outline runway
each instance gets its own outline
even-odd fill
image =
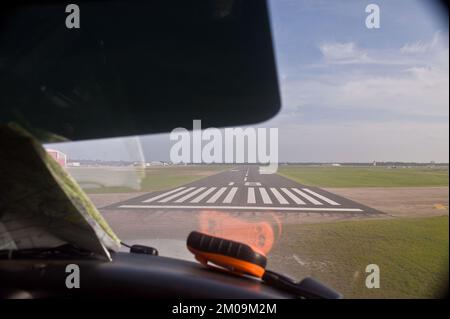
[[[312,213],[334,213],[379,214],[379,211],[316,187],[312,187],[300,184],[276,174],[261,174],[259,165],[244,165],[194,182],[167,190],[149,193],[109,206],[108,209],[117,209],[162,210],[166,209],[175,210],[203,210],[246,211],[262,211],[299,213],[303,212]]]

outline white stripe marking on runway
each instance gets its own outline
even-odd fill
[[[192,187],[188,188],[172,195],[163,199],[157,202],[163,203],[167,202],[179,196],[191,191],[195,189],[195,187]]]
[[[256,204],[255,192],[253,187],[249,187],[248,190],[247,199],[247,203],[250,204]]]
[[[272,204],[272,202],[265,188],[260,187],[259,190],[264,204]]]
[[[286,188],[281,188],[282,191],[297,204],[303,205],[306,203],[303,201],[291,192]]]
[[[271,191],[276,198],[280,204],[289,204],[289,203],[281,194],[276,188],[270,188]]]
[[[201,187],[197,189],[178,199],[174,202],[179,203],[184,202],[186,200],[194,196],[203,191],[207,187]]]
[[[210,199],[208,199],[207,203],[215,203],[220,196],[226,191],[226,187],[224,187],[220,188]]]
[[[232,186],[234,185],[234,182],[231,182],[227,185]]]
[[[259,206],[196,206],[187,206],[165,205],[121,205],[120,208],[135,209],[197,209],[195,210],[202,209],[233,210],[254,210],[287,211],[309,211],[313,212],[317,211],[322,212],[361,212],[364,210],[357,208],[331,208],[323,207],[319,208],[315,207],[310,208],[306,207],[281,207]]]
[[[245,186],[261,186],[261,183],[259,182],[247,182],[246,181]]]
[[[223,201],[223,203],[229,203],[227,204],[231,203],[238,189],[238,187],[232,187],[231,189]]]
[[[306,188],[303,188],[303,190],[309,193],[326,202],[332,205],[336,206],[340,206],[340,204],[328,198],[313,191]]]
[[[215,187],[213,187],[206,190],[206,191],[195,198],[190,202],[192,203],[198,203],[205,198],[217,188]]]
[[[294,191],[305,198],[306,199],[315,205],[323,205],[323,204],[307,194],[296,188],[290,188]]]
[[[151,198],[143,201],[144,202],[151,202],[166,196],[181,190],[185,188],[186,187],[181,187],[176,189],[175,189],[168,192],[166,192],[164,193]]]

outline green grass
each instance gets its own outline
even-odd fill
[[[269,259],[273,261],[270,266],[277,270],[287,272],[292,276],[299,279],[305,276],[313,276],[339,290],[348,298],[428,298],[439,297],[444,287],[448,284],[449,238],[449,220],[447,215],[442,217],[405,219],[373,220],[301,225],[285,225],[282,237],[276,244]],[[377,264],[380,269],[380,289],[365,288],[365,267],[369,264]],[[293,259],[279,259],[287,253],[295,255],[304,265]],[[297,265],[292,268],[292,262]]]
[[[231,168],[229,165],[206,165],[202,166],[198,166],[177,166],[155,167],[143,169],[139,168],[118,169],[104,168],[72,168],[70,172],[81,185],[95,185],[95,188],[89,187],[82,187],[86,193],[117,193],[140,192],[148,192],[167,189],[195,181]]]
[[[294,165],[280,167],[278,173],[283,176],[305,185],[323,187],[417,187],[440,186],[448,186],[448,180],[449,174],[448,167],[444,168],[407,168],[367,167],[327,167],[295,166]]]

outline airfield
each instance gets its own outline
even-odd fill
[[[113,209],[129,209],[150,210],[154,209],[191,210],[214,210],[240,212],[244,211],[259,212],[263,211],[299,213],[303,212],[314,213],[343,213],[382,214],[373,209],[316,187],[309,187],[275,174],[261,174],[259,166],[247,166],[240,166],[202,179],[198,181],[164,191],[147,194],[107,207]]]
[[[203,167],[158,167],[147,169],[146,176],[132,168],[134,178],[141,178],[141,189],[130,189],[130,176],[117,178],[126,181],[127,186],[110,185],[98,189],[87,189],[89,196],[121,239],[128,244],[141,244],[155,246],[161,255],[193,260],[193,256],[186,250],[185,240],[190,231],[198,230],[246,242],[266,252],[269,258],[269,268],[280,271],[294,278],[314,276],[340,289],[347,297],[431,297],[443,282],[440,276],[429,277],[423,268],[437,274],[448,268],[448,169],[416,168],[407,169],[306,167],[285,166],[275,175],[262,175],[257,165]],[[369,290],[364,287],[365,265],[376,262],[384,272],[384,289]],[[84,173],[73,176],[94,176],[98,168],[84,169]],[[110,168],[112,172],[123,174],[127,169]],[[100,172],[110,180],[115,173]],[[404,267],[411,269],[409,273],[398,274]]]

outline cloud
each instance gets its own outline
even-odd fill
[[[354,42],[347,42],[345,43],[335,42],[333,43],[323,43],[319,45],[319,49],[327,63],[349,64],[354,63],[366,63],[370,62],[370,61],[366,52],[358,48]]]
[[[321,64],[311,64],[305,68],[312,68],[325,67],[328,65],[355,65],[362,64],[402,66],[424,65],[428,65],[428,61],[435,62],[435,55],[447,54],[446,62],[448,59],[448,33],[444,34],[438,30],[429,41],[418,41],[410,43],[406,43],[398,49],[394,48],[388,49],[364,49],[360,47],[354,42],[324,42],[318,45],[318,48],[321,53],[323,60]]]
[[[432,160],[448,162],[449,94],[449,55],[448,42],[439,34],[435,34],[429,42],[415,42],[394,48],[365,50],[355,42],[345,43],[323,43],[319,46],[321,62],[313,67],[305,66],[297,77],[289,76],[281,82],[283,109],[279,116],[272,121],[271,126],[279,126],[280,146],[280,160],[293,161],[387,161],[391,160],[428,162]],[[296,136],[296,147],[293,149],[291,139],[286,137]]]
[[[443,40],[440,32],[436,32],[433,37],[431,41],[427,42],[421,41],[417,41],[412,43],[408,43],[404,45],[401,49],[401,53],[406,54],[416,54],[420,53],[421,54],[429,52],[435,50]]]
[[[355,42],[343,43],[321,44],[319,48],[323,55],[322,69],[318,73],[317,68],[305,69],[305,73],[298,79],[289,79],[283,82],[281,87],[283,102],[287,112],[291,115],[296,113],[300,116],[303,110],[314,108],[318,110],[335,109],[350,112],[347,117],[348,121],[352,120],[352,109],[360,116],[362,112],[367,111],[367,119],[373,122],[386,120],[387,114],[396,114],[399,118],[403,116],[407,118],[423,116],[423,120],[439,117],[448,121],[449,109],[449,79],[448,44],[437,32],[429,43],[422,45],[421,49],[423,53],[410,59],[404,57],[406,47],[412,52],[413,45],[406,45],[400,48],[387,50],[372,50],[371,53],[378,58],[372,59],[367,50],[360,49]],[[385,112],[377,117],[376,112]],[[331,68],[335,63],[341,66]],[[382,61],[390,61],[384,65]],[[420,46],[415,44],[416,50]]]
[[[396,111],[405,115],[444,116],[448,117],[449,92],[448,89],[449,84],[448,73],[441,70],[435,67],[414,67],[405,71],[401,74],[390,76],[371,77],[359,76],[342,84],[338,84],[333,99],[335,105],[340,106],[378,110]]]

